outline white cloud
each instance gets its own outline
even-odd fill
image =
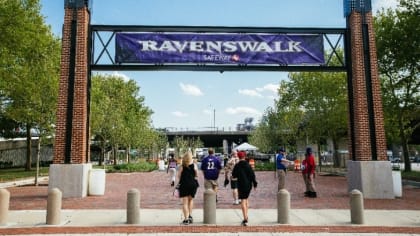
[[[237,91],[240,93],[238,94],[240,94],[253,97],[264,97],[261,94],[254,90],[246,89],[241,89]]]
[[[262,87],[264,88],[257,88],[257,91],[263,92],[264,91],[268,91],[273,93],[277,93],[277,91],[279,87],[279,85],[277,84],[269,83],[271,84],[267,84]]]
[[[176,117],[187,117],[188,115],[189,114],[179,111],[175,111],[171,113],[173,114],[171,115],[174,115]]]
[[[395,9],[397,7],[398,3],[398,1],[396,0],[373,0],[372,3],[372,12],[375,13],[379,10],[383,9],[382,8],[386,9],[390,8]]]
[[[116,72],[116,71],[112,73],[112,76],[119,77],[120,77],[126,82],[128,82],[130,79],[130,77],[122,73]]]
[[[203,94],[201,90],[197,86],[189,84],[180,83],[180,86],[183,92],[188,95],[197,96],[202,96]]]
[[[244,95],[254,97],[263,97],[265,96],[270,98],[275,94],[277,93],[278,85],[273,83],[269,83],[271,84],[267,84],[262,87],[258,87],[254,89],[242,89],[238,90],[238,93]],[[271,93],[267,95],[263,95],[266,94],[269,93]]]
[[[242,115],[240,114],[253,115],[260,116],[261,114],[262,113],[253,108],[249,107],[233,107],[235,108],[230,107],[226,109],[226,113],[228,114],[235,115]]]

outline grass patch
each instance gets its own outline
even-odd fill
[[[420,182],[420,172],[418,171],[412,171],[408,172],[402,171],[401,172],[402,179],[411,180],[415,181]]]
[[[274,171],[275,169],[275,163],[268,162],[264,162],[258,161],[255,164],[255,171]]]
[[[36,168],[33,168],[29,171],[25,171],[25,169],[23,168],[9,168],[7,169],[0,169],[0,182],[14,181],[17,180],[24,179],[32,177],[35,177],[36,173]],[[40,167],[39,172],[39,176],[48,176],[49,171],[49,167]]]
[[[139,172],[150,172],[158,169],[158,165],[154,162],[140,161],[141,162],[134,163],[122,164],[112,165],[106,166],[106,172],[111,173],[120,173]]]

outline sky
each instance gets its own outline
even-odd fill
[[[187,130],[211,130],[214,126],[219,130],[235,130],[238,124],[244,123],[245,118],[252,117],[255,126],[266,109],[273,106],[280,81],[287,80],[288,72],[231,72],[151,71],[146,72],[128,71],[107,72],[107,74],[119,75],[127,79],[135,80],[140,89],[140,95],[145,97],[144,104],[153,111],[152,124],[154,128],[165,128],[176,131]],[[142,25],[201,26],[232,26],[255,27],[299,27],[344,28],[346,23],[343,14],[343,0],[164,0],[93,0],[91,19],[91,24],[118,25]],[[41,0],[41,12],[45,17],[45,22],[50,25],[54,34],[61,37],[64,18],[64,0]],[[396,0],[371,0],[374,14],[378,9],[397,6]],[[96,74],[105,72],[92,72]]]

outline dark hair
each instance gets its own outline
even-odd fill
[[[311,147],[307,147],[306,150],[306,154],[308,154],[308,155],[312,153],[312,148]]]

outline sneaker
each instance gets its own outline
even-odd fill
[[[247,220],[243,220],[241,224],[243,226],[247,226],[248,225],[248,221]]]
[[[192,216],[189,216],[188,219],[188,223],[191,224],[193,223],[193,219]]]
[[[189,220],[188,219],[184,219],[186,220],[183,220],[182,224],[184,225],[188,225],[189,224]]]
[[[239,203],[240,205],[239,200],[235,200],[233,203],[233,205],[239,205]]]
[[[310,192],[308,196],[308,197],[312,198],[316,198],[317,197],[317,193],[315,192]]]

